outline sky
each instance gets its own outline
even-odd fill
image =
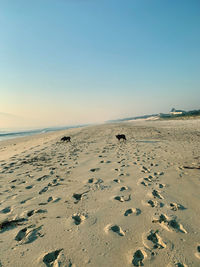
[[[11,127],[32,127],[70,125],[89,123],[97,123],[112,119],[148,114],[169,112],[173,107],[187,110],[200,108],[200,0],[192,0],[91,0],[0,0],[0,128]]]

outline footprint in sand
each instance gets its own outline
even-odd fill
[[[30,186],[26,186],[25,189],[28,189],[26,190],[33,188],[33,185],[28,185]]]
[[[200,245],[197,246],[197,251],[196,251],[195,255],[199,260],[200,258]]]
[[[187,232],[182,225],[183,224],[178,223],[175,218],[170,220],[166,215],[162,214],[161,214],[158,219],[155,219],[151,222],[156,223],[160,223],[160,225],[164,227],[166,230],[170,231],[170,229],[177,231],[175,232],[187,233]]]
[[[13,179],[15,180],[10,181],[10,183],[13,183],[17,181],[17,179]]]
[[[158,206],[158,202],[153,200],[148,200],[147,204],[148,202],[148,206],[149,205],[152,207],[157,207]]]
[[[83,195],[89,192],[90,191],[86,191],[82,193],[74,193],[72,197],[77,200],[75,201],[77,202],[73,202],[76,204],[82,199]]]
[[[161,208],[165,206],[165,204],[161,202],[157,202],[156,200],[148,200],[147,203],[149,206],[154,207],[160,207]]]
[[[49,202],[56,203],[62,199],[58,197],[59,198],[55,198],[51,196],[47,199],[47,202],[42,202],[38,204],[41,205],[47,205]]]
[[[148,167],[142,166],[142,168],[141,172],[146,173],[150,173],[150,169],[146,168]]]
[[[104,182],[103,180],[99,178],[99,179],[94,178],[90,178],[88,181],[88,183],[100,184]]]
[[[155,231],[151,230],[147,235],[146,237],[147,241],[145,241],[145,246],[149,248],[150,249],[162,249],[166,247],[166,245],[162,240],[162,239],[158,234],[159,231],[157,230]]]
[[[144,180],[150,182],[151,183],[154,177],[151,175],[147,176],[149,177],[144,177]]]
[[[145,186],[149,186],[148,185],[146,182],[142,181],[141,184]]]
[[[129,208],[131,209],[127,209],[124,214],[124,216],[129,216],[133,214],[137,215],[141,214],[141,210],[137,208]]]
[[[79,213],[75,214],[72,216],[72,220],[73,219],[75,224],[78,225],[80,225],[86,218],[87,217]]]
[[[128,173],[121,173],[117,176],[127,176],[127,177],[131,175]]]
[[[128,190],[128,187],[126,186],[124,186],[120,188],[120,191],[123,191]]]
[[[18,218],[20,219],[6,220],[0,223],[0,233],[6,231],[10,230],[20,225],[22,225],[28,220],[24,218]]]
[[[44,175],[42,176],[38,178],[37,177],[37,181],[43,181],[51,177],[48,175]]]
[[[92,172],[96,172],[100,170],[100,168],[93,168],[89,170]]]
[[[20,204],[24,204],[28,201],[34,198],[28,198],[26,199],[21,201]]]
[[[144,263],[143,262],[147,256],[145,252],[145,251],[139,249],[134,253],[132,262],[133,266],[144,266]]]
[[[48,186],[46,186],[41,190],[40,189],[39,194],[43,194],[44,193],[48,190]]]
[[[93,183],[94,182],[94,178],[90,178],[89,180],[88,178],[88,183]]]
[[[26,236],[27,228],[22,228],[24,229],[20,230],[15,238],[16,241],[20,241]]]
[[[163,174],[164,176],[164,172],[157,172],[156,175],[162,176]]]
[[[27,212],[27,216],[30,217],[35,214],[40,214],[47,213],[47,210],[39,209],[37,210],[32,210]]]
[[[61,198],[59,197],[49,197],[47,200],[47,202],[57,203],[57,202],[61,200]]]
[[[119,179],[114,179],[113,181],[117,183],[121,183],[121,180]]]
[[[160,193],[156,190],[154,190],[153,189],[152,194],[155,198],[163,199],[163,198]]]
[[[119,235],[120,236],[125,236],[125,234],[121,227],[117,225],[113,225],[109,227],[109,230]]]
[[[175,219],[173,219],[169,221],[168,224],[171,228],[178,232],[187,233],[187,232],[182,225],[183,224],[178,223]]]
[[[130,201],[131,199],[131,195],[129,195],[129,196],[125,198],[124,196],[118,196],[114,197],[114,199],[120,201],[121,202]]]
[[[63,249],[58,249],[60,250],[56,250],[49,253],[44,256],[43,259],[44,264],[48,267],[51,267],[58,266],[56,262],[58,257],[60,253]]]
[[[22,244],[26,244],[34,242],[40,235],[40,237],[44,236],[40,233],[40,231],[42,228],[42,226],[41,226],[37,228],[35,228],[31,230],[28,229],[32,227],[31,225],[30,227],[28,227],[21,229],[18,233],[15,238],[15,240],[22,243]]]
[[[129,167],[131,165],[126,164],[122,164],[121,167],[121,168],[125,167]]]
[[[56,179],[53,179],[52,182],[47,185],[49,186],[53,186],[51,187],[56,186],[60,185],[61,184],[56,181],[58,181],[57,177]]]
[[[148,179],[150,178],[148,178],[144,177],[146,178],[141,178],[137,181],[137,185],[143,184],[141,185],[145,186],[151,186],[152,184],[151,185],[151,180]]]
[[[185,210],[186,209],[183,205],[176,203],[170,203],[170,209],[174,211],[181,210]]]
[[[164,188],[165,186],[165,184],[159,184],[158,187],[160,188]]]
[[[11,207],[9,207],[11,206],[7,207],[1,210],[0,213],[2,213],[6,214],[10,212],[11,212]]]
[[[165,214],[161,214],[158,219],[155,219],[151,222],[156,223],[167,223],[169,219]]]

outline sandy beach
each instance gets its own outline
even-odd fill
[[[55,267],[62,266],[66,267],[99,266],[106,267],[139,266],[196,267],[200,266],[200,210],[199,206],[200,196],[200,120],[174,121],[140,121],[136,122],[100,125],[62,131],[9,140],[0,142],[0,266],[6,267],[29,266],[51,266]],[[115,134],[126,134],[127,141],[117,141]],[[60,142],[60,138],[64,136],[71,136],[71,142]]]

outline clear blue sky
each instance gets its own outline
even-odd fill
[[[186,109],[200,109],[200,0],[100,0],[0,0],[0,113],[9,113],[23,119],[25,126],[27,119],[30,125],[61,125],[102,121],[122,117],[161,112],[168,112],[172,107]]]

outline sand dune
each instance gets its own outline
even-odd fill
[[[71,266],[75,267],[90,266],[169,266],[200,266],[200,234],[199,230],[200,214],[199,206],[200,156],[200,127],[199,120],[192,121],[144,121],[129,123],[109,124],[68,130],[0,142],[0,266]],[[62,135],[71,135],[72,143],[59,142]],[[118,141],[114,136],[120,133],[126,134],[127,141]]]

